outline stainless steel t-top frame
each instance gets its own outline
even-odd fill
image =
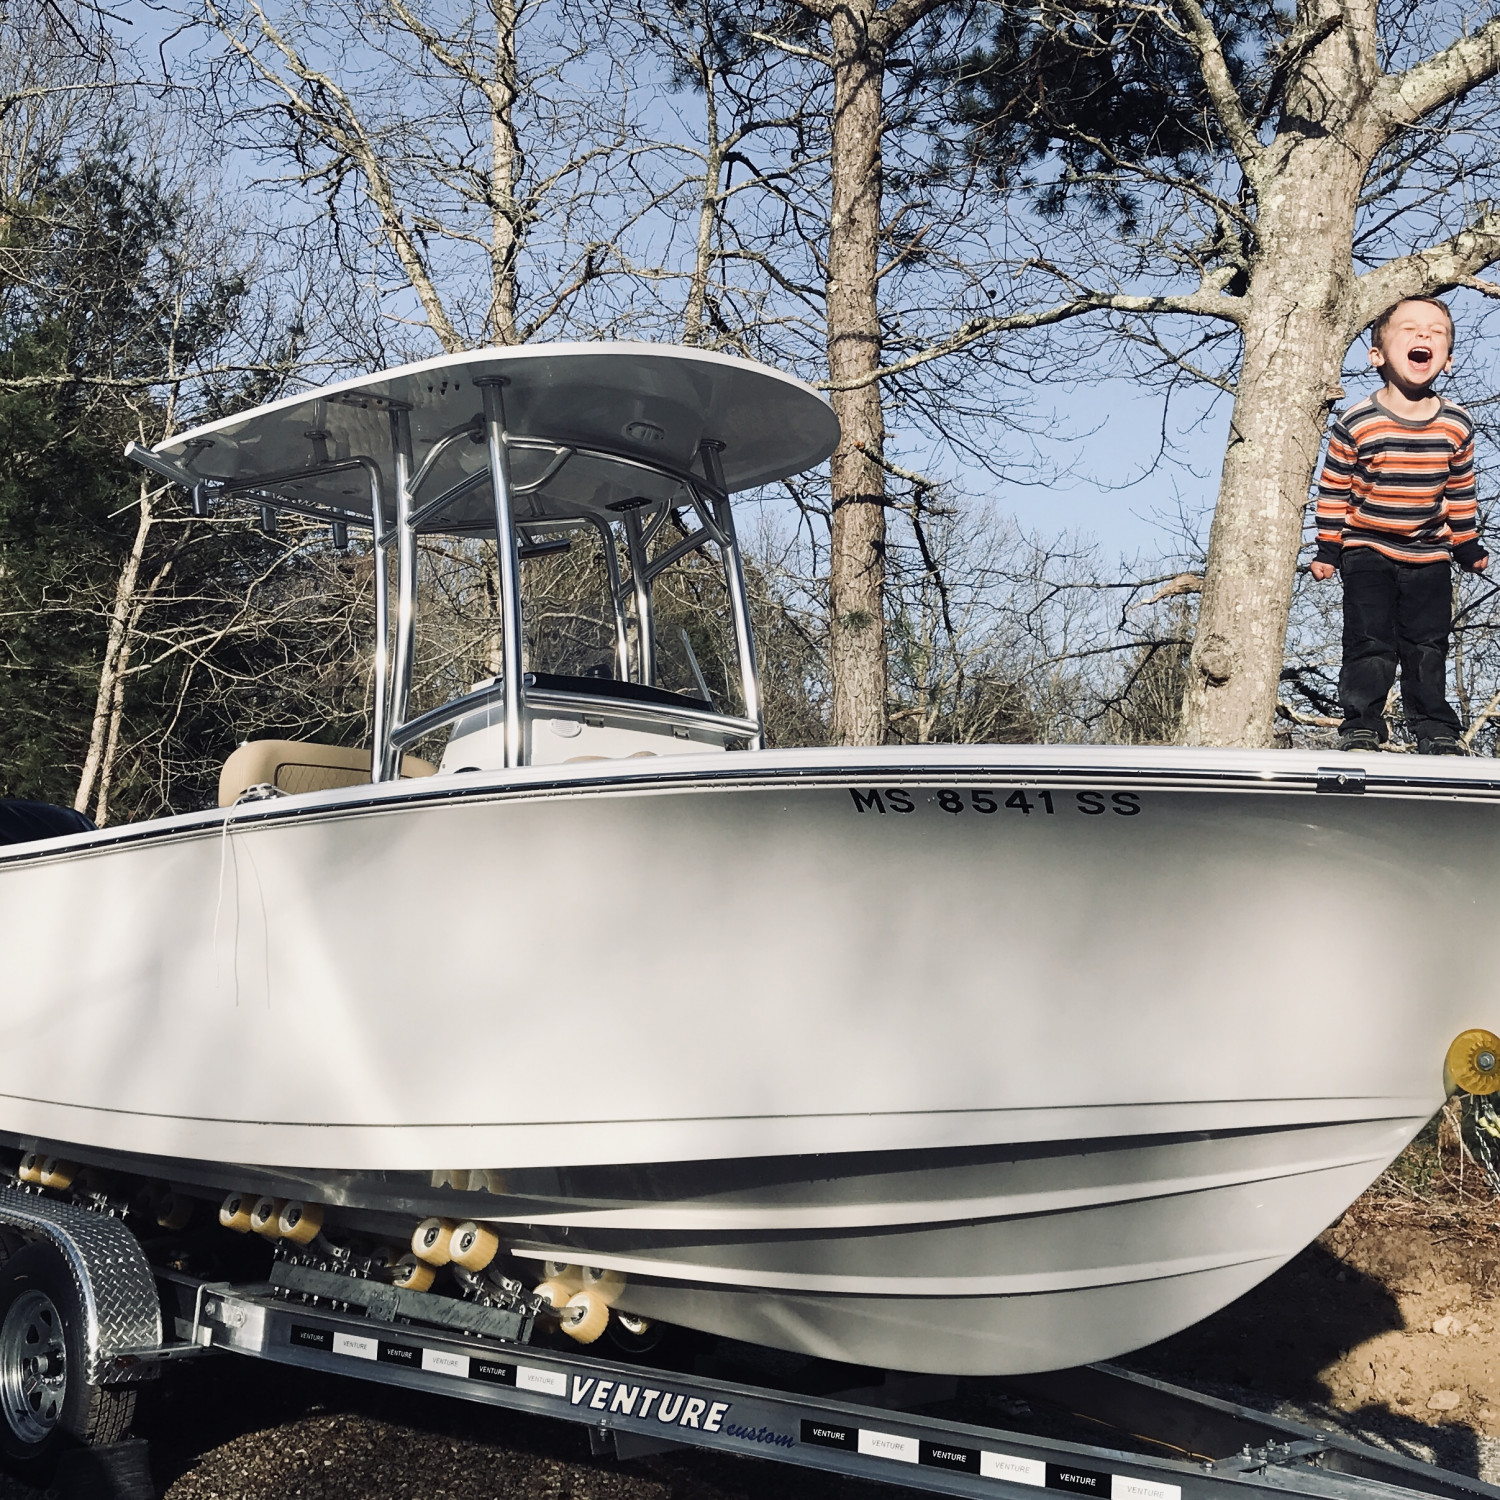
[[[501,579],[502,643],[504,665],[504,764],[507,769],[522,764],[524,756],[522,713],[524,705],[524,674],[520,669],[522,658],[522,628],[519,557],[512,505],[509,460],[504,423],[503,388],[506,383],[504,376],[479,380],[483,395],[486,449],[494,510]]]
[[[694,714],[758,750],[764,743],[763,713],[742,561],[716,441],[704,440],[699,449],[701,476],[603,448],[507,435],[503,375],[477,378],[483,413],[440,436],[418,467],[414,459],[409,406],[386,397],[395,484],[396,591],[393,646],[388,576],[390,544],[380,465],[368,454],[208,484],[168,459],[131,444],[127,456],[193,492],[195,512],[206,513],[210,499],[239,499],[328,521],[336,528],[369,527],[374,551],[374,781],[396,780],[403,751],[429,733],[499,699],[503,702],[503,757],[506,768],[525,765],[527,689],[522,663],[523,635],[519,533],[523,526],[544,530],[593,529],[601,535],[614,616],[617,669],[622,680],[631,680],[626,600],[635,608],[637,681],[654,686],[655,662],[651,585],[667,568],[711,541],[719,548],[725,569],[741,684],[744,715]],[[506,669],[500,681],[460,696],[438,708],[410,718],[418,584],[418,537],[459,500],[470,495],[488,479],[497,541],[502,644]],[[664,502],[648,521],[633,509],[620,517],[630,576],[622,576],[609,521],[580,512],[518,522],[515,500],[539,491],[574,457],[601,459],[673,481],[684,488],[685,506]],[[368,510],[289,498],[285,486],[353,471],[363,472],[368,482]],[[456,444],[480,440],[485,444],[487,466],[426,501],[420,495],[439,458]],[[671,512],[689,506],[698,528],[652,559],[648,548]],[[511,454],[516,448],[552,454],[539,476],[518,487],[512,479]]]

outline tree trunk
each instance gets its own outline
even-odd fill
[[[1182,744],[1263,746],[1270,745],[1289,614],[1310,483],[1347,340],[1338,311],[1324,300],[1337,278],[1328,274],[1287,275],[1290,262],[1266,259],[1252,278],[1244,354],[1210,540],[1209,555],[1182,714]]]
[[[129,652],[128,644],[131,624],[135,611],[139,570],[154,519],[149,488],[144,481],[140,486],[139,512],[137,533],[119,572],[104,654],[101,664],[89,745],[74,804],[76,811],[86,811],[94,794],[104,761],[120,683]]]
[[[97,779],[96,799],[92,818],[99,828],[106,826],[109,814],[109,801],[115,769],[117,762],[126,686],[126,672],[131,654],[132,632],[127,630],[115,665],[113,693],[109,713],[106,739]],[[138,618],[138,611],[133,611],[132,618]]]
[[[492,117],[492,246],[491,250],[492,282],[490,328],[491,343],[510,346],[521,341],[516,325],[516,282],[517,262],[524,232],[523,211],[514,193],[524,164],[521,146],[513,118],[517,87],[516,24],[516,0],[490,0],[496,28],[495,78],[489,95]]]
[[[503,594],[498,544],[484,543],[484,582],[486,597],[486,617],[488,624],[486,635],[486,665],[489,676],[499,680],[506,670],[504,654],[501,602]]]
[[[704,96],[705,145],[703,190],[700,198],[693,270],[684,316],[683,342],[693,347],[705,344],[705,315],[710,275],[714,260],[714,237],[718,214],[720,182],[723,166],[715,88],[715,73],[705,45],[697,59],[699,80]]]
[[[1288,617],[1311,482],[1345,352],[1358,329],[1351,247],[1357,200],[1374,145],[1349,118],[1360,111],[1362,84],[1359,63],[1342,31],[1319,48],[1321,72],[1308,68],[1320,85],[1288,99],[1288,112],[1310,126],[1282,132],[1259,173],[1257,239],[1242,323],[1244,346],[1178,737],[1184,745],[1271,746]]]
[[[884,604],[886,526],[881,397],[877,381],[841,391],[840,384],[866,377],[879,368],[881,345],[877,290],[881,195],[881,142],[884,51],[867,34],[874,6],[867,0],[838,8],[831,21],[835,89],[831,153],[832,212],[828,254],[827,341],[833,403],[843,435],[831,463],[832,517],[830,572],[830,625],[834,740],[844,745],[873,745],[885,742],[887,673]]]

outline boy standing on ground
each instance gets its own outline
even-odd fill
[[[1383,390],[1353,406],[1335,421],[1319,483],[1317,505],[1317,552],[1310,571],[1321,582],[1340,570],[1343,581],[1343,657],[1338,686],[1343,715],[1340,750],[1378,750],[1389,735],[1383,707],[1400,666],[1404,711],[1420,754],[1463,754],[1459,719],[1446,697],[1446,662],[1452,623],[1451,562],[1475,573],[1485,568],[1488,556],[1477,535],[1473,424],[1465,409],[1431,390],[1439,376],[1450,371],[1454,326],[1448,306],[1438,299],[1412,298],[1388,308],[1371,327],[1370,363],[1385,376]]]

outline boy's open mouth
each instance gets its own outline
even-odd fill
[[[1409,351],[1408,357],[1411,364],[1420,369],[1425,369],[1430,363],[1432,359],[1432,350],[1422,347],[1415,347]]]

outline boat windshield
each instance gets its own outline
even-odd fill
[[[523,670],[535,684],[566,678],[574,690],[611,696],[611,683],[653,688],[715,713],[737,717],[746,711],[724,546],[707,499],[692,480],[598,454],[535,446],[514,455],[515,527],[521,581]],[[492,518],[486,536],[476,507],[470,529],[455,524],[468,507],[453,507],[459,514],[433,515],[418,540],[417,611],[410,717],[416,719],[505,676],[501,604],[503,592]],[[430,757],[438,752],[449,726],[441,725],[411,747]]]

